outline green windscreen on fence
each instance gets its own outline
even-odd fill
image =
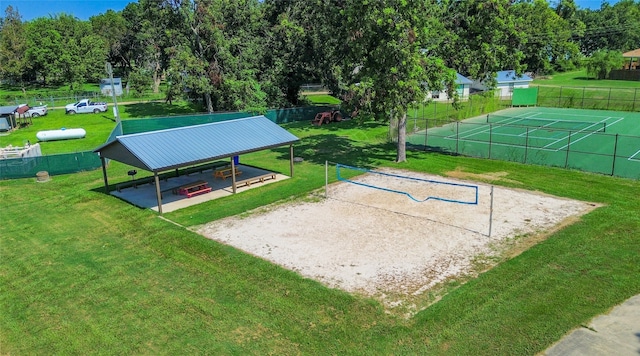
[[[160,130],[225,121],[229,120],[255,116],[255,113],[239,112],[222,112],[220,113],[214,113],[193,115],[177,116],[126,120],[122,121],[122,130],[123,134],[130,134]],[[318,112],[331,110],[334,107],[322,106],[314,106],[312,107],[301,107],[273,110],[269,110],[263,115],[272,121],[279,124],[297,121],[311,121]]]
[[[98,155],[90,151],[81,152],[33,157],[28,157],[0,160],[0,180],[31,177],[35,178],[38,171],[46,171],[51,175],[56,175],[93,170],[101,167],[101,161]]]
[[[538,87],[534,87],[530,88],[514,88],[513,92],[512,101],[512,106],[533,106],[537,105]]]

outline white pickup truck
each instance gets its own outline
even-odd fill
[[[88,99],[83,99],[75,103],[66,105],[65,108],[65,113],[72,115],[78,113],[98,113],[107,111],[107,103],[103,102],[93,102]]]
[[[30,107],[29,108],[27,104],[22,104],[18,107],[20,108],[24,107],[28,107],[27,111],[23,113],[21,117],[31,117],[33,118],[41,116],[47,115],[48,111],[47,109],[47,105],[43,105],[35,107]]]

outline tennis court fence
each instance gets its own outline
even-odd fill
[[[509,161],[546,166],[565,168],[635,179],[640,179],[640,136],[625,135],[605,132],[605,126],[585,128],[571,128],[518,125],[509,125],[504,123],[480,122],[462,122],[458,121],[445,123],[440,120],[426,119],[425,125],[432,128],[407,135],[407,149],[429,151],[474,157]],[[552,146],[548,138],[540,139],[540,130],[547,130],[554,138]],[[503,132],[507,127],[511,131],[507,136]],[[482,132],[482,135],[468,134],[471,132]]]
[[[542,86],[538,86],[538,95],[537,106],[549,107],[591,109],[640,112],[640,88],[605,88],[583,87],[570,87],[566,86],[560,87]]]

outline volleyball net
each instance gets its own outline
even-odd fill
[[[435,200],[453,203],[474,205],[478,205],[478,186],[474,185],[441,181],[408,176],[372,170],[364,168],[350,166],[338,163],[336,166],[336,174],[338,180],[358,185],[364,187],[380,190],[403,195],[415,202],[421,203],[430,200]],[[352,171],[357,171],[377,175],[380,179],[376,180],[376,183],[369,183],[365,181],[350,178],[342,174],[345,170]]]

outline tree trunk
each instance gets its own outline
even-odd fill
[[[212,113],[213,111],[213,107],[210,93],[204,93],[204,96],[206,108],[208,113]]]
[[[153,75],[153,93],[159,93],[159,87],[161,80],[161,69],[159,61],[156,61],[154,70]]]
[[[406,131],[407,115],[405,111],[398,120],[398,127],[397,150],[397,155],[396,162],[406,162]]]

